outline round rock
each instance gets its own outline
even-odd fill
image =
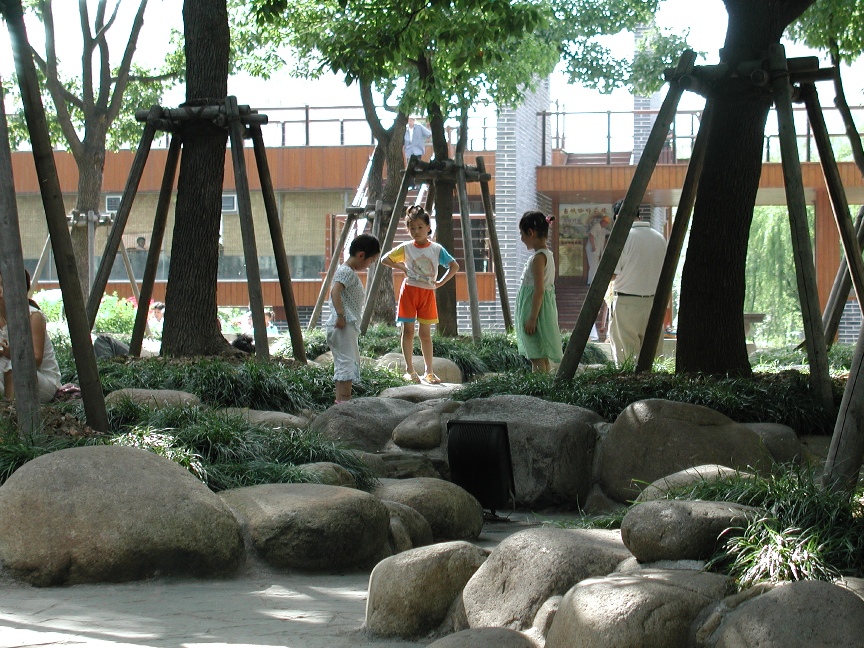
[[[175,463],[142,449],[116,446],[88,446],[58,451],[36,458],[18,469],[0,489],[0,559],[13,574],[39,586],[96,582],[115,582],[147,578],[157,575],[188,575],[203,577],[231,572],[244,558],[241,528],[228,507],[200,481]]]
[[[273,566],[311,571],[334,571],[369,567],[389,553],[388,534],[390,516],[382,501],[364,492],[344,487],[316,484],[268,484],[224,491],[219,495],[241,518],[255,550],[265,561]]]
[[[404,504],[418,511],[429,523],[435,540],[473,540],[479,537],[483,524],[483,511],[478,501],[461,487],[440,479],[421,477],[401,480],[385,479],[373,490],[373,494],[383,500],[389,500]]]

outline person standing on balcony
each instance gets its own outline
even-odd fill
[[[629,358],[638,358],[644,337],[666,251],[666,241],[662,234],[652,228],[649,222],[638,219],[633,223],[613,276],[613,297],[609,333],[612,343],[613,361],[619,366]],[[613,220],[617,216],[623,204],[623,199],[613,204]]]
[[[414,154],[421,160],[425,152],[425,140],[432,135],[431,131],[419,122],[415,123],[415,117],[409,117],[405,132],[403,149],[405,154],[406,162]]]

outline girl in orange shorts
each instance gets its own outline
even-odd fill
[[[413,342],[415,331],[415,319],[419,324],[419,336],[424,365],[424,381],[435,385],[441,382],[432,369],[433,347],[431,332],[431,325],[439,322],[434,290],[454,278],[460,267],[447,250],[429,239],[432,230],[429,216],[421,206],[412,206],[407,210],[406,225],[412,240],[402,244],[382,256],[381,263],[388,267],[404,271],[405,277],[400,292],[397,319],[402,325],[401,346],[406,365],[405,379],[419,384],[422,380],[413,367]],[[448,268],[439,280],[438,266]]]

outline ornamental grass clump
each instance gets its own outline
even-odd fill
[[[669,499],[696,499],[739,503],[760,509],[764,514],[736,534],[731,534],[709,563],[709,569],[733,575],[741,590],[762,582],[794,581],[807,579],[832,581],[841,576],[864,576],[864,506],[861,488],[853,495],[828,491],[817,482],[812,469],[794,466],[780,466],[772,474],[765,476],[735,476],[714,481],[699,481],[689,488],[675,489],[668,493]]]

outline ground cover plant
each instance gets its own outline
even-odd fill
[[[730,529],[724,534],[725,538],[707,564],[709,570],[731,575],[741,590],[763,583],[804,580],[833,581],[842,576],[861,577],[864,573],[864,488],[860,485],[853,495],[833,493],[820,486],[817,471],[811,466],[786,466],[777,466],[773,473],[766,475],[733,475],[715,480],[700,480],[689,486],[672,489],[664,495],[666,499],[732,502],[759,508],[763,514],[743,529]],[[628,508],[624,508],[608,516],[589,516],[554,524],[568,528],[619,528]]]
[[[589,368],[575,375],[572,381],[558,384],[551,375],[519,372],[507,372],[490,376],[465,385],[452,397],[459,401],[505,394],[513,394],[533,396],[549,401],[566,403],[592,410],[611,422],[632,402],[651,398],[659,398],[706,406],[740,422],[775,422],[790,426],[799,434],[832,434],[835,414],[824,410],[811,393],[808,376],[796,370],[758,374],[750,378],[731,378],[658,372],[638,374],[619,370],[610,365]],[[833,380],[835,404],[839,405],[846,379],[838,377]]]

